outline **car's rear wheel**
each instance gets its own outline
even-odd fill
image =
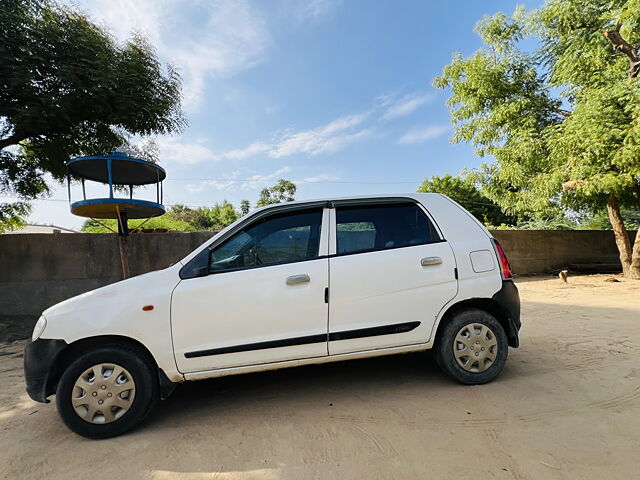
[[[458,312],[452,316],[444,326],[436,340],[435,350],[437,362],[443,371],[451,377],[464,384],[482,384],[491,381],[503,370],[508,354],[508,340],[503,327],[493,316],[483,310],[470,308]]]
[[[82,354],[66,368],[58,384],[56,395],[56,403],[59,414],[66,426],[74,432],[88,438],[106,438],[122,434],[140,424],[158,400],[158,383],[151,363],[144,352],[134,347],[117,345],[105,345],[91,350]]]

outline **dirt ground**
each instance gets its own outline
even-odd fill
[[[24,392],[20,341],[0,346],[0,479],[148,479],[152,480],[249,479],[425,479],[429,478],[564,479],[640,479],[640,284],[627,281],[612,283],[604,281],[612,276],[570,277],[568,285],[550,277],[525,278],[518,281],[523,303],[521,349],[511,349],[504,373],[490,385],[468,387],[459,385],[442,376],[429,354],[412,354],[239,376],[182,385],[169,400],[162,402],[142,427],[123,437],[101,441],[88,441],[69,432],[57,418],[55,406],[33,403]]]

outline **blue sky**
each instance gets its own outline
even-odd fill
[[[298,199],[337,196],[415,191],[425,176],[459,172],[464,167],[473,168],[481,163],[469,146],[450,144],[451,128],[446,103],[448,92],[433,89],[430,82],[450,60],[453,52],[468,54],[482,46],[471,28],[485,13],[513,12],[518,1],[471,1],[271,0],[267,1],[87,0],[67,3],[80,7],[96,21],[106,26],[117,39],[125,39],[134,31],[143,32],[157,48],[161,60],[177,66],[184,79],[184,108],[190,127],[180,136],[156,138],[160,148],[160,161],[168,173],[165,189],[165,204],[209,205],[226,199],[237,205],[243,198],[255,203],[260,190],[283,177],[297,182]],[[84,220],[69,214],[65,188],[58,187],[48,201],[35,202],[30,221],[78,228]],[[541,2],[527,2],[530,9]]]

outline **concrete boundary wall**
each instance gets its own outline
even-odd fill
[[[553,272],[569,267],[574,264],[604,264],[615,265],[622,271],[613,231],[581,230],[496,230],[491,232],[503,247],[509,258],[514,274],[522,275]],[[629,232],[631,242],[635,240],[636,232]]]
[[[14,337],[20,333],[6,333],[13,328],[29,331],[42,310],[56,303],[89,290],[121,280],[121,273],[117,237],[112,234],[0,234],[0,338]],[[497,230],[492,233],[502,244],[510,259],[514,272],[519,275],[553,271],[578,263],[620,264],[612,231],[525,231]],[[191,233],[153,233],[132,235],[128,240],[129,261],[131,274],[136,275],[166,267],[180,259],[212,236],[211,232]]]

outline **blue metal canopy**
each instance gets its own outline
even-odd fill
[[[67,164],[70,174],[85,179],[107,184],[124,185],[144,185],[157,183],[163,181],[166,177],[166,172],[162,167],[152,162],[128,156],[120,152],[114,152],[109,156],[92,156],[78,157],[68,161]]]
[[[165,209],[162,203],[162,181],[167,177],[164,169],[155,163],[132,157],[120,152],[114,152],[110,155],[78,157],[67,161],[68,173],[68,190],[71,212],[76,215],[90,218],[111,219],[118,219],[126,232],[126,219],[149,218],[159,216],[165,213]],[[105,198],[86,199],[85,179],[109,185],[109,196]],[[156,183],[156,202],[152,201],[133,198],[133,186],[151,185]],[[83,200],[71,202],[71,176],[80,177],[82,184]],[[129,198],[114,197],[114,186],[129,186]]]

